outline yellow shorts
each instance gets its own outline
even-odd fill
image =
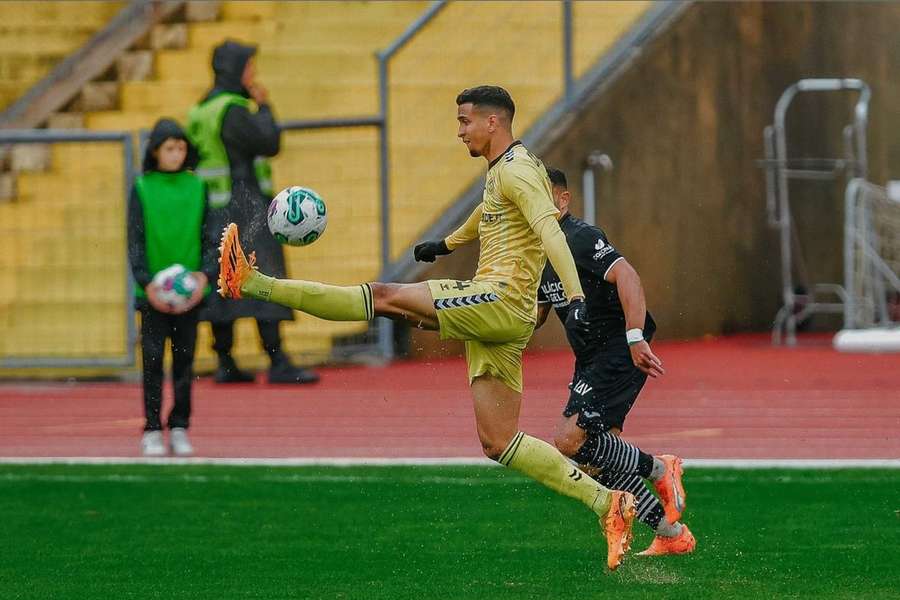
[[[488,374],[498,378],[517,392],[522,392],[522,354],[533,332],[534,323],[523,319],[513,311],[503,299],[496,286],[488,282],[448,280],[427,280],[434,302],[442,339],[464,340],[470,385],[477,376]]]

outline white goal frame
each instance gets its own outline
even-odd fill
[[[889,296],[900,294],[900,199],[893,197],[887,189],[860,178],[849,181],[845,195],[844,284],[846,295],[844,310],[844,329],[835,336],[834,345],[838,350],[852,352],[900,352],[900,318],[889,304]],[[885,208],[892,213],[896,206],[896,213],[886,219]]]

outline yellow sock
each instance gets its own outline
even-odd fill
[[[299,280],[280,280],[254,271],[241,287],[241,296],[268,301],[292,308],[326,320],[335,321],[367,321],[374,318],[374,308],[371,288],[369,284],[346,287],[335,286],[314,282]]]
[[[601,485],[582,471],[573,465],[553,446],[542,440],[529,436],[523,432],[518,432],[499,458],[498,462],[519,471],[555,491],[579,500],[600,516],[605,515],[609,508],[610,498],[609,490]]]

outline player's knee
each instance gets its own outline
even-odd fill
[[[391,312],[395,307],[395,302],[400,288],[400,284],[384,283],[377,282],[370,284],[373,299],[373,303],[376,313],[384,313]]]
[[[586,433],[577,423],[577,415],[573,415],[560,422],[555,433],[554,444],[559,451],[566,456],[571,457],[578,453],[586,439]]]
[[[485,456],[491,460],[498,461],[503,452],[504,448],[495,445],[482,443],[482,450]]]
[[[512,437],[500,436],[494,436],[482,434],[480,438],[483,454],[490,459],[497,461],[506,449]]]
[[[575,455],[584,443],[583,437],[570,433],[564,432],[560,432],[555,435],[554,442],[557,449],[564,455],[568,457]]]

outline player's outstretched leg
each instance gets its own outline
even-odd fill
[[[220,271],[218,279],[218,291],[224,298],[253,298],[280,304],[326,320],[339,321],[368,321],[375,317],[372,288],[369,284],[345,287],[335,286],[315,282],[295,280],[279,280],[261,273],[254,267],[256,255],[252,252],[248,260],[241,247],[237,225],[231,222],[223,231],[220,249]]]
[[[278,279],[264,275],[254,267],[255,257],[253,253],[247,258],[241,248],[237,225],[229,224],[224,230],[220,247],[218,291],[225,298],[251,298],[279,304],[326,320],[337,321],[367,321],[379,316],[395,319],[405,319],[424,329],[437,330],[439,325],[431,292],[427,283],[400,284],[390,283],[365,283],[353,286],[335,286],[312,281]]]

